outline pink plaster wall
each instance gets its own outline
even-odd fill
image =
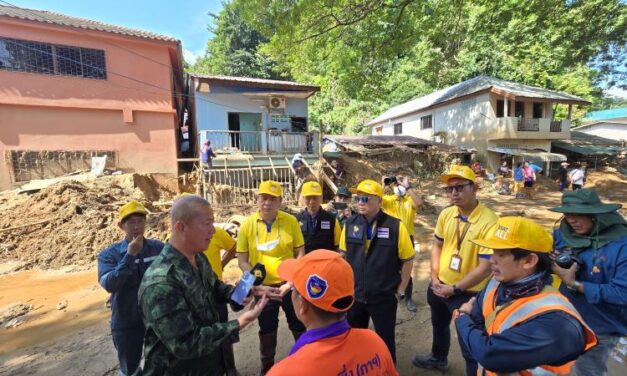
[[[8,188],[10,184],[9,167],[3,157],[6,150],[113,150],[118,152],[120,166],[142,172],[177,173],[176,129],[177,121],[174,101],[172,97],[174,75],[171,56],[179,58],[179,44],[173,42],[151,41],[101,32],[79,31],[64,27],[0,17],[0,36],[105,50],[107,80],[101,80],[4,71],[0,70],[0,189]],[[124,111],[132,111],[132,123],[124,123]],[[126,50],[145,56],[155,61],[147,60]]]

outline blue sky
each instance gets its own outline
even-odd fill
[[[7,0],[5,1],[19,7],[52,11],[78,17],[91,19],[117,25],[131,27],[166,35],[174,37],[182,41],[185,57],[188,62],[193,62],[195,58],[203,54],[206,43],[211,35],[207,28],[210,19],[208,13],[219,13],[222,7],[222,0],[180,0],[176,1],[166,0],[112,0],[96,1],[74,0]],[[1,5],[8,5],[1,1]]]

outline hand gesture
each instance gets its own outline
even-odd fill
[[[128,243],[127,249],[127,253],[131,255],[132,256],[136,256],[140,253],[143,248],[143,239],[144,241],[143,235],[139,235],[132,239],[132,241]]]
[[[473,297],[472,298],[461,306],[458,310],[466,314],[470,314],[477,298]]]
[[[251,303],[247,311],[242,314],[238,319],[240,331],[242,329],[255,320],[260,315],[263,310],[269,299],[265,294],[260,299],[255,302]]]
[[[259,285],[261,286],[254,286],[250,289],[253,295],[258,297],[266,295],[269,299],[281,301],[284,295],[285,294],[281,292],[281,288]]]

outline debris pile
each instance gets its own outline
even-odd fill
[[[44,268],[55,268],[69,265],[82,266],[92,266],[99,251],[103,248],[121,238],[121,233],[117,226],[117,212],[120,206],[132,199],[142,202],[151,213],[148,217],[147,236],[163,239],[167,230],[167,207],[155,205],[157,200],[171,199],[173,194],[159,185],[151,176],[135,174],[105,177],[83,182],[68,180],[57,183],[29,196],[10,192],[0,196],[0,210],[3,214],[0,218],[0,258],[7,260],[18,260],[24,262],[23,268],[31,268],[36,266]]]

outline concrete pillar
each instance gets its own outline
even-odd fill
[[[570,120],[571,120],[572,114],[572,104],[569,104],[568,107],[568,112],[567,119]]]
[[[508,117],[508,99],[507,97],[503,97],[504,99],[504,117]]]

